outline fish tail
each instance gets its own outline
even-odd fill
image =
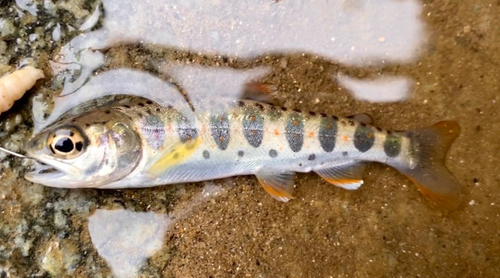
[[[445,160],[448,149],[460,133],[460,127],[456,121],[442,121],[431,126],[414,130],[407,131],[406,134],[411,140],[412,150],[412,155],[417,162],[413,165],[409,167],[396,166],[395,168],[404,174],[415,183],[423,195],[439,206],[450,210],[458,208],[461,202],[460,186],[458,181],[445,165]]]

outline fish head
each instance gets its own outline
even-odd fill
[[[27,156],[37,161],[35,169],[27,173],[25,178],[32,182],[54,187],[69,188],[97,188],[124,178],[134,170],[140,162],[142,156],[141,139],[133,127],[132,119],[120,111],[112,109],[98,109],[93,111],[84,113],[53,124],[32,138],[27,144],[26,150]]]

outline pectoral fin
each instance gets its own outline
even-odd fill
[[[154,177],[157,177],[171,167],[177,165],[181,163],[190,157],[201,143],[201,138],[197,137],[196,139],[187,140],[186,142],[179,142],[173,145],[164,151],[158,154],[146,168],[148,174]]]
[[[331,167],[322,169],[316,170],[313,170],[324,179],[331,184],[350,190],[354,190],[359,188],[363,183],[362,175],[365,168],[367,164],[358,161],[354,161]]]
[[[260,183],[266,192],[270,194],[273,198],[279,201],[286,202],[294,198],[292,194],[293,190],[294,182],[294,177],[295,173],[293,172],[270,168],[262,168],[255,174]]]

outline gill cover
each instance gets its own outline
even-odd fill
[[[52,167],[56,170],[47,172],[35,171],[27,174],[26,178],[31,181],[49,186],[69,188],[100,187],[123,178],[130,174],[139,164],[142,154],[140,139],[133,127],[131,120],[122,113],[113,109],[100,108],[68,119],[53,125],[34,137],[28,144],[27,149],[28,155],[43,163]]]

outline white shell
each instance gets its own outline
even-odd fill
[[[43,71],[42,71],[31,66],[26,66],[9,74],[5,75],[0,78],[0,113],[4,112],[10,109],[16,100],[20,99],[24,94],[27,91],[33,87],[37,80],[44,77]]]

